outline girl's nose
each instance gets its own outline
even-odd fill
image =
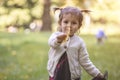
[[[67,27],[71,27],[71,23],[69,23],[68,22]]]

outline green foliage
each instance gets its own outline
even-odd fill
[[[21,25],[29,22],[31,18],[29,14],[29,10],[27,9],[16,9],[14,10],[15,9],[11,10],[11,11],[9,15],[11,18],[10,19],[14,17],[14,19],[16,22],[16,24]]]
[[[14,10],[15,9],[11,10],[11,11],[8,16],[7,14],[3,16],[0,16],[0,22],[1,20],[0,25],[4,27],[5,26],[17,24],[18,25],[22,25],[28,23],[29,23],[29,22],[31,18],[29,14],[29,10],[25,9],[24,10],[20,9],[16,9]]]
[[[37,33],[32,33],[28,34],[20,33],[12,34],[8,33],[4,33],[0,32],[0,80],[48,80],[48,74],[46,68],[48,57],[48,53],[49,47],[47,42],[49,37],[51,33],[47,32]],[[108,69],[109,75],[108,79],[111,80],[119,80],[120,72],[119,68],[120,66],[119,59],[120,61],[120,51],[119,47],[120,43],[120,35],[118,35],[108,36],[107,40],[106,40],[104,45],[97,45],[96,42],[94,35],[80,35],[84,40],[86,44],[91,59],[96,66],[97,67],[103,72]],[[90,80],[92,77],[89,75],[84,71],[83,70],[82,80]]]
[[[33,15],[33,17],[37,19],[41,19],[41,17],[43,13],[42,9],[43,11],[43,7],[39,7],[41,6],[39,5],[36,6],[31,9],[31,15]]]
[[[4,7],[0,7],[0,15],[3,15],[8,13],[8,9]]]
[[[42,9],[42,5],[41,0],[2,0],[2,2],[0,6],[0,26],[4,28],[5,27],[11,25],[18,25],[20,27],[24,27],[22,26],[26,27],[27,26],[23,26],[27,24],[28,26],[30,22],[35,19],[40,19],[42,14],[42,10],[40,9]]]
[[[51,0],[53,6],[57,6],[60,7],[66,4],[66,0]]]

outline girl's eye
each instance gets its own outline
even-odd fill
[[[64,23],[68,23],[68,21],[64,21]]]
[[[72,24],[78,24],[76,22],[72,22]]]

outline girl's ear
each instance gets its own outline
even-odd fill
[[[79,30],[82,25],[81,23],[78,28]]]
[[[61,25],[60,21],[58,21],[58,24]]]

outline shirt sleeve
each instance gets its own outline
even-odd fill
[[[87,72],[87,74],[88,72],[91,76],[96,77],[100,72],[91,61],[89,58],[89,54],[88,53],[84,42],[82,42],[81,45],[79,52],[79,61],[81,65]]]
[[[57,40],[57,35],[60,35],[58,34],[60,33],[57,32],[53,33],[50,37],[48,41],[48,45],[51,47],[56,48],[59,46],[60,46],[61,43],[58,43]]]

